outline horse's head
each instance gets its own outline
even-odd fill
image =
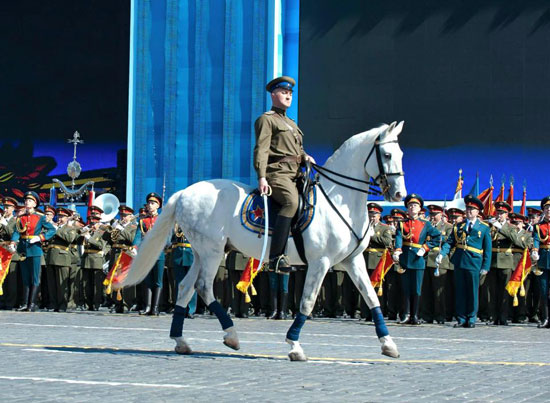
[[[389,125],[384,125],[380,127],[379,134],[376,139],[365,163],[365,168],[366,172],[380,187],[386,201],[399,201],[407,194],[405,186],[404,175],[402,167],[402,161],[403,153],[398,144],[398,137],[402,130],[404,122],[402,120],[400,123],[394,122]]]

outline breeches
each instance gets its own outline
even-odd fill
[[[296,185],[296,183],[289,178],[278,178],[273,183],[269,183],[272,189],[272,197],[281,207],[278,215],[290,218],[294,217],[298,207],[298,191]]]

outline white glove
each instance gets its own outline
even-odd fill
[[[91,238],[91,234],[87,232],[84,234],[85,239],[88,240]]]
[[[124,230],[124,228],[121,224],[117,222],[117,223],[114,228],[115,229],[120,231]]]
[[[540,257],[537,251],[532,251],[531,254],[531,259],[534,261],[538,261]]]
[[[480,273],[481,276],[483,276],[487,274],[489,272],[486,270],[481,270]]]
[[[29,240],[29,243],[32,244],[36,243],[41,241],[40,237],[35,235],[36,236],[32,236]]]
[[[501,229],[501,228],[503,224],[499,221],[495,221],[491,224],[497,229]]]
[[[416,255],[420,257],[424,256],[426,252],[427,251],[423,248],[421,248],[417,251]]]
[[[438,265],[441,264],[442,261],[444,257],[442,254],[438,254],[435,259],[435,263]]]
[[[393,258],[394,262],[398,262],[399,260],[399,258],[402,253],[402,251],[395,251],[392,256],[392,260]]]
[[[11,254],[12,252],[12,254],[16,252],[16,245],[14,243],[10,243],[7,247],[7,249]]]
[[[0,225],[7,225],[8,223],[6,219],[4,218],[6,217],[1,217],[0,220]]]
[[[80,232],[82,233],[80,234],[85,234],[89,232],[90,230],[90,228],[86,226],[86,227],[81,228]]]
[[[137,249],[133,248],[128,251],[129,256],[136,257],[138,253]]]

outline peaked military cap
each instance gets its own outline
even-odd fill
[[[460,209],[456,208],[452,207],[454,208],[451,208],[447,209],[447,214],[450,216],[456,217],[457,216],[464,216],[464,211]]]
[[[56,214],[56,210],[55,207],[54,207],[50,205],[46,205],[45,207],[44,205],[44,209],[45,213],[52,213],[54,215]]]
[[[385,222],[389,224],[390,223],[394,221],[393,217],[390,215],[384,215],[382,219]]]
[[[546,196],[546,197],[542,199],[541,204],[541,209],[544,209],[544,206],[548,205],[549,203],[550,205],[550,196]]]
[[[32,191],[27,191],[24,195],[24,199],[31,199],[35,201],[37,206],[40,204],[40,200],[39,196],[36,192]]]
[[[148,202],[151,200],[156,201],[159,205],[159,207],[162,207],[162,198],[158,193],[152,192],[148,194],[146,198],[146,202]]]
[[[294,79],[288,76],[282,76],[272,80],[266,85],[266,89],[268,92],[272,92],[277,88],[283,88],[288,90],[292,90],[296,83]]]
[[[63,207],[59,207],[57,210],[57,215],[60,216],[66,216],[68,217],[72,215],[72,211],[68,209]]]
[[[9,197],[3,197],[3,204],[4,206],[8,206],[10,205],[15,207],[18,206],[18,202],[15,198],[7,196]]]
[[[511,222],[522,222],[526,223],[528,220],[528,218],[520,214],[516,213],[511,213],[509,216]]]
[[[468,195],[464,197],[464,202],[466,206],[467,207],[474,208],[480,211],[484,210],[483,209],[483,203],[476,197],[472,195]]]
[[[541,215],[542,213],[542,211],[536,208],[528,207],[527,206],[527,211],[529,216],[534,216]]]
[[[382,213],[383,209],[378,203],[370,202],[372,203],[368,203],[367,206],[368,212],[379,213],[379,214]]]
[[[413,193],[408,195],[407,195],[404,202],[405,206],[407,207],[409,203],[418,203],[422,209],[424,202],[421,196],[417,194]]]
[[[92,215],[100,215],[104,213],[104,210],[99,207],[100,206],[93,205],[89,207],[89,214]]]
[[[131,207],[127,206],[121,206],[120,205],[119,210],[120,215],[130,215],[134,213],[134,211]]]
[[[408,213],[402,210],[395,208],[393,209],[392,209],[390,213],[393,219],[396,220],[402,220],[407,218],[408,214]]]
[[[495,203],[495,207],[496,211],[503,211],[509,213],[513,212],[512,211],[512,207],[506,202],[502,201],[503,202],[497,202]]]
[[[444,213],[444,210],[442,206],[431,204],[426,207],[430,210],[430,214]]]

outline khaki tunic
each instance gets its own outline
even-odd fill
[[[381,223],[379,223],[373,227],[374,233],[370,240],[368,247],[363,252],[366,264],[366,268],[370,270],[374,270],[381,258],[385,250],[392,248],[393,240],[391,226]]]

